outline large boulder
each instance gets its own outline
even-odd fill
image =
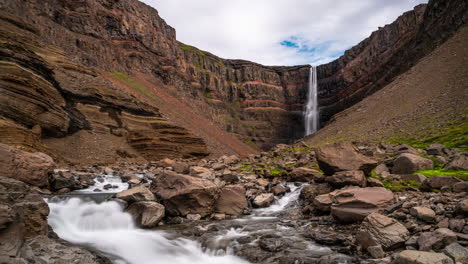
[[[359,231],[356,236],[356,241],[362,248],[366,249],[370,247],[377,246],[382,246],[383,249],[388,250],[392,250],[400,246],[404,245],[405,241],[409,239],[409,231],[400,223],[396,220],[380,214],[378,213],[372,213],[366,217],[362,223]]]
[[[324,171],[326,175],[333,175],[335,172],[349,170],[362,170],[368,176],[373,168],[374,169],[377,165],[377,161],[369,157],[360,154],[352,144],[348,142],[340,142],[335,144],[327,145],[323,146],[316,149],[316,157],[320,168]]]
[[[324,180],[327,182],[331,185],[339,188],[351,185],[363,187],[366,187],[367,183],[367,181],[363,171],[359,170],[354,170],[350,171],[341,171],[337,172],[331,176],[328,177]]]
[[[310,182],[310,181],[319,179],[319,180],[323,178],[323,175],[318,171],[314,169],[308,168],[300,167],[292,170],[289,174],[289,181],[294,182]]]
[[[215,211],[218,213],[229,215],[237,216],[243,214],[244,210],[248,209],[248,205],[245,193],[247,193],[242,185],[229,185],[224,187],[220,190],[220,194],[218,199],[215,205]]]
[[[264,207],[268,207],[274,200],[274,195],[271,193],[266,193],[256,196],[253,202],[254,206],[261,208]]]
[[[452,259],[444,254],[431,252],[411,250],[405,250],[400,252],[392,263],[393,264],[452,264],[454,263]]]
[[[31,185],[39,187],[47,187],[49,183],[48,182],[49,174],[52,174],[55,164],[51,157],[43,153],[39,152],[31,153],[14,148],[4,144],[0,144],[0,177],[6,177],[13,178]]]
[[[364,188],[354,187],[350,187],[330,193],[330,197],[332,201],[331,214],[337,221],[348,223],[361,221],[370,214],[378,211],[392,204],[395,200],[392,192],[382,187],[370,187]]]
[[[130,203],[144,201],[151,201],[155,200],[155,196],[154,195],[148,188],[143,185],[139,185],[137,186],[127,190],[125,190],[116,194],[116,198],[121,199],[125,201]]]
[[[185,216],[189,214],[198,214],[203,217],[212,213],[219,194],[218,187],[213,182],[201,178],[178,174],[170,171],[166,171],[160,175],[152,183],[151,190],[162,202],[166,209],[166,213],[171,216]]]
[[[424,185],[431,189],[440,189],[445,186],[451,186],[461,182],[463,182],[464,181],[460,179],[455,177],[447,176],[436,176],[432,177],[429,177],[424,183]]]
[[[397,174],[411,174],[417,171],[422,170],[426,170],[433,169],[434,164],[432,160],[424,158],[420,156],[414,154],[408,153],[402,153],[398,158],[394,160],[394,164],[392,169],[392,173]]]
[[[468,156],[462,155],[458,155],[460,156],[457,156],[445,166],[446,169],[453,170],[468,170]]]
[[[157,226],[160,221],[161,221],[165,214],[165,210],[164,206],[156,202],[152,201],[145,201],[141,202],[138,202],[131,204],[127,210],[133,217],[138,225],[145,228],[151,228]]]

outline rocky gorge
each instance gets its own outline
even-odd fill
[[[156,10],[136,0],[24,1],[0,1],[0,263],[83,263],[150,264],[159,263],[378,264],[468,264],[468,155],[466,151],[466,84],[467,2],[459,0],[432,0],[405,13],[394,22],[381,28],[335,61],[316,67],[321,131],[304,138],[304,111],[310,82],[311,66],[265,66],[249,61],[225,59],[178,41],[175,30],[162,19]],[[422,117],[438,134],[416,140],[389,137],[406,131],[400,118],[381,126],[394,134],[374,140],[370,138],[382,116],[392,116],[388,108],[409,112],[406,103],[418,110],[408,118],[413,122]],[[339,122],[362,123],[367,134],[349,138],[341,135],[351,130]],[[426,100],[423,93],[440,89],[439,104]],[[451,62],[437,74],[427,64]],[[371,111],[365,106],[386,104],[383,111]],[[346,121],[352,115],[359,116],[353,121]],[[387,103],[393,96],[398,103]],[[362,122],[372,118],[372,125]],[[403,103],[405,96],[413,101]]]

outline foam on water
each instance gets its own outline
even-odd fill
[[[73,243],[90,246],[106,254],[114,263],[123,264],[208,264],[236,264],[249,263],[239,258],[231,255],[224,255],[219,252],[209,252],[202,249],[200,244],[191,240],[179,238],[172,238],[170,234],[162,231],[153,231],[138,229],[135,225],[131,216],[125,212],[117,202],[109,202],[97,203],[76,198],[67,200],[49,203],[50,210],[49,223],[61,238]]]
[[[296,186],[295,184],[291,183],[286,185],[292,190],[279,199],[275,201],[272,205],[266,208],[262,208],[254,210],[254,215],[266,216],[269,215],[283,211],[289,209],[290,206],[298,200],[300,193],[302,189],[305,185]]]
[[[94,189],[98,189],[101,190],[100,193],[117,193],[128,189],[129,188],[129,184],[125,182],[123,182],[121,178],[119,176],[107,175],[99,175],[101,176],[97,176],[94,180],[94,184],[84,189],[76,191],[76,192],[83,193],[95,193]],[[104,189],[104,186],[108,184],[112,184],[111,185],[116,187],[117,188]]]

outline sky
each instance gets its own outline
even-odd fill
[[[160,16],[170,25],[176,29],[177,40],[227,59],[244,59],[267,65],[295,65],[310,64],[315,66],[334,60],[343,54],[345,50],[355,45],[366,38],[379,27],[391,23],[404,12],[421,3],[427,3],[427,0],[141,0],[159,11]]]

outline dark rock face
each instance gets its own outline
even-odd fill
[[[449,38],[457,29],[466,24],[468,7],[466,1],[460,0],[451,1],[433,0],[426,5],[418,5],[414,9],[403,14],[394,22],[381,28],[371,34],[372,35],[344,53],[339,59],[324,65],[319,66],[317,70],[319,93],[319,101],[322,123],[327,121],[335,114],[360,101],[367,96],[382,88],[397,76],[410,68],[421,58],[428,54],[436,47]]]

